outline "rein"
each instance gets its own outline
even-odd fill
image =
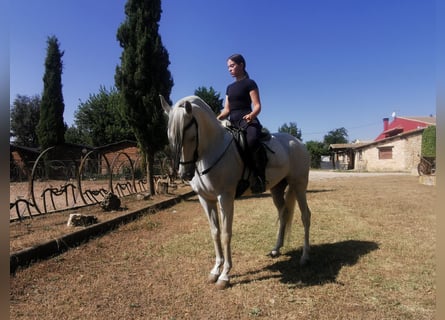
[[[198,172],[199,175],[204,175],[208,173],[223,157],[227,151],[234,139],[233,140],[233,136],[232,138],[228,144],[226,148],[223,152],[215,162],[213,165],[208,168],[204,170],[200,173]]]

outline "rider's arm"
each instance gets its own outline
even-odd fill
[[[249,92],[250,97],[252,101],[253,107],[253,108],[252,112],[248,114],[243,117],[247,122],[249,122],[259,115],[259,114],[261,111],[261,104],[260,100],[259,91],[258,89],[254,89]]]
[[[222,120],[226,118],[227,118],[230,113],[230,107],[228,97],[226,94],[225,100],[224,107],[220,114],[217,117],[218,120]]]

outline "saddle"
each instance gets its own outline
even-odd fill
[[[243,161],[244,165],[243,172],[241,178],[238,183],[235,197],[237,198],[241,196],[250,185],[249,179],[251,171],[253,171],[249,167],[250,159],[251,155],[247,143],[246,133],[245,129],[236,127],[231,125],[227,125],[226,128],[232,135],[234,139],[238,151]],[[260,148],[263,148],[267,159],[266,149],[274,153],[264,144],[271,139],[271,135],[268,131],[263,128],[261,132],[260,140]],[[250,169],[246,178],[245,176],[246,168]]]

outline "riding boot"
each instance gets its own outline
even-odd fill
[[[252,156],[252,168],[254,177],[254,181],[251,187],[252,193],[256,194],[265,192],[266,188],[265,171],[267,163],[267,156],[264,147],[260,146],[253,151]]]

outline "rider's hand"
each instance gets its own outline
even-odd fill
[[[244,121],[245,119],[247,123],[251,122],[254,118],[250,113],[246,115],[243,117]]]

